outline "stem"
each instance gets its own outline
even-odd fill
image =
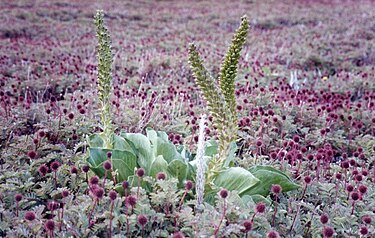
[[[220,227],[226,215],[226,200],[224,199],[223,211],[223,215],[222,216],[219,224],[215,231],[214,235],[215,235],[216,238],[218,232],[219,232]]]
[[[355,202],[355,201],[353,201],[352,206],[351,214],[352,216],[354,212]]]
[[[307,188],[307,183],[305,183],[304,189],[302,194],[301,199],[302,200],[306,192]]]
[[[114,201],[111,202],[110,215],[110,220],[109,229],[109,233],[108,237],[111,238],[112,226],[112,218],[113,220],[112,214],[114,206]]]
[[[289,233],[291,233],[294,227],[295,222],[298,214],[300,210],[300,207],[302,206],[298,206],[297,212],[294,217],[293,220]]]
[[[278,210],[278,205],[277,198],[278,200],[278,195],[276,195],[275,202],[275,209],[272,220],[272,227],[274,227],[276,214]]]
[[[111,173],[113,180],[114,185],[116,185],[116,181],[115,172],[114,174],[112,169],[111,168]],[[112,161],[111,162],[113,165]]]
[[[131,237],[129,236],[130,232],[130,228],[128,211],[129,209],[127,205],[126,208],[126,217],[127,231],[127,237]]]
[[[57,171],[54,171],[54,181],[55,189],[57,189]]]
[[[16,202],[16,215],[18,218],[19,208],[19,202]]]
[[[254,219],[257,213],[258,212],[255,212],[252,217],[251,221],[252,223]],[[247,234],[247,233],[246,232],[246,234]]]
[[[98,200],[96,198],[94,201],[93,207],[90,213],[88,219],[89,217],[89,226],[91,226],[90,221],[91,223],[91,217],[94,210],[96,206]]]
[[[139,193],[140,187],[141,179],[138,175],[138,183],[137,194],[137,198],[139,198]]]
[[[186,189],[181,199],[178,209],[179,212],[180,210],[184,200],[187,193],[187,191]]]
[[[105,190],[105,184],[107,176],[107,170],[105,170],[105,175],[103,179],[103,187]]]
[[[64,214],[64,203],[62,203],[62,209],[61,218],[59,226],[59,230],[61,233],[62,229],[62,226]]]

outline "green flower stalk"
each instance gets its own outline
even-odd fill
[[[103,18],[104,18],[103,11],[97,11],[95,17],[96,33],[98,41],[98,55],[97,53],[98,61],[98,92],[100,111],[100,117],[103,131],[102,136],[104,143],[104,147],[110,149],[113,147],[113,141],[114,129],[112,124],[111,115],[111,110],[110,95],[112,88],[112,67],[113,59],[111,43],[110,35],[107,28],[105,27]]]
[[[217,174],[223,169],[224,162],[228,155],[231,143],[236,141],[238,132],[235,91],[235,79],[237,75],[237,66],[240,56],[240,52],[247,36],[249,25],[247,18],[242,16],[240,26],[233,38],[230,46],[225,56],[220,72],[218,82],[211,76],[204,66],[201,58],[198,53],[195,45],[191,43],[189,50],[189,62],[197,83],[207,103],[207,106],[209,111],[213,117],[213,123],[218,135],[219,145],[218,154],[209,162],[206,177],[206,185],[212,188],[212,183]]]
[[[239,28],[233,38],[230,46],[227,52],[223,62],[221,66],[219,77],[219,81],[220,89],[223,95],[231,114],[233,134],[232,141],[235,141],[237,137],[237,120],[236,109],[235,86],[235,79],[237,75],[237,67],[239,60],[242,47],[245,42],[248,32],[249,24],[245,15],[241,19],[241,24]]]

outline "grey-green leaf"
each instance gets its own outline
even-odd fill
[[[221,172],[216,178],[214,182],[216,186],[225,188],[229,190],[236,190],[240,195],[251,188],[255,186],[259,183],[259,179],[258,179],[254,176],[247,170],[240,167],[232,167],[228,169]]]
[[[279,184],[282,188],[282,192],[286,192],[300,188],[300,186],[292,181],[286,174],[273,168],[269,166],[256,166],[252,168],[251,167],[250,172],[261,181],[260,182],[260,183],[245,192],[244,194],[251,195],[257,194],[261,195],[265,197],[270,193],[271,186],[274,184]]]

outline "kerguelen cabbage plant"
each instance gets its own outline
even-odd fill
[[[135,181],[134,176],[135,169],[140,167],[144,168],[147,175],[154,176],[159,172],[164,172],[168,176],[177,178],[182,186],[184,181],[190,179],[192,180],[195,170],[188,160],[185,151],[178,152],[174,144],[168,140],[168,135],[164,132],[157,132],[148,128],[146,136],[139,133],[122,133],[119,135],[115,135],[111,117],[111,112],[110,95],[112,88],[112,62],[111,41],[109,33],[104,24],[104,15],[102,11],[98,11],[95,17],[95,23],[97,32],[98,46],[98,92],[100,111],[100,119],[103,132],[98,134],[91,135],[88,139],[89,149],[89,156],[87,160],[92,170],[98,175],[102,177],[105,175],[103,164],[108,158],[107,153],[112,152],[111,160],[113,169],[113,174],[107,174],[108,178],[116,177],[116,182],[120,183],[126,179],[131,183]]]
[[[111,117],[110,96],[112,88],[112,57],[110,36],[104,24],[103,11],[98,11],[95,18],[98,42],[98,92],[100,104],[100,116],[103,133],[91,135],[88,139],[89,151],[88,163],[93,172],[102,177],[106,175],[102,164],[108,159],[107,153],[111,151],[112,173],[107,175],[109,180],[115,175],[116,189],[121,190],[121,182],[127,180],[132,185],[136,186],[136,180],[134,172],[137,168],[144,168],[147,175],[154,177],[159,172],[164,172],[169,177],[177,178],[181,188],[186,180],[195,180],[197,160],[185,148],[179,149],[168,139],[167,133],[146,129],[146,135],[139,133],[127,133],[123,132],[118,135],[114,133]],[[198,85],[202,91],[207,102],[209,111],[214,117],[214,124],[219,136],[219,142],[211,141],[207,143],[205,156],[210,159],[207,169],[205,181],[205,200],[211,202],[218,189],[223,188],[230,190],[237,190],[240,196],[249,199],[264,199],[268,194],[272,184],[280,184],[285,192],[298,188],[285,174],[270,167],[262,166],[257,166],[249,170],[239,167],[232,167],[236,149],[237,125],[236,105],[234,93],[234,85],[241,48],[245,41],[248,29],[248,20],[243,16],[241,26],[234,37],[221,69],[219,79],[219,86],[204,67],[194,45],[190,46],[190,55],[189,60]],[[149,191],[147,184],[143,184],[144,188]]]
[[[218,153],[214,154],[208,164],[208,168],[206,174],[206,188],[208,192],[207,196],[214,194],[222,187],[231,190],[237,190],[241,196],[247,195],[256,196],[267,196],[272,184],[280,184],[285,192],[300,187],[291,181],[287,175],[268,166],[256,166],[249,170],[239,167],[231,167],[233,159],[235,158],[236,142],[238,132],[235,91],[235,79],[237,75],[237,67],[240,57],[240,53],[248,33],[249,24],[246,16],[242,17],[240,26],[233,38],[220,69],[219,79],[215,80],[204,66],[203,61],[200,57],[194,44],[191,44],[189,51],[189,62],[197,84],[200,89],[207,104],[208,109],[213,118],[213,126],[215,127],[218,137]]]

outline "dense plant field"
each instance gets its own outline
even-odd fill
[[[1,1],[0,6],[0,120],[0,237],[325,237],[375,237],[375,36],[375,3],[371,1],[244,1],[109,1],[105,3],[86,1]]]

